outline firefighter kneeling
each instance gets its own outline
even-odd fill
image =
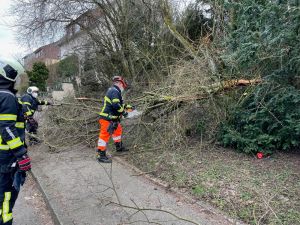
[[[130,105],[123,104],[122,93],[127,88],[127,84],[125,80],[120,76],[114,76],[113,79],[113,86],[109,88],[104,98],[104,105],[100,114],[100,118],[99,122],[100,126],[100,131],[98,143],[98,153],[97,158],[99,162],[106,163],[111,163],[111,159],[107,157],[106,152],[107,144],[111,136],[116,146],[116,152],[126,152],[129,150],[123,146],[122,141],[122,127],[120,123],[120,120],[122,116],[126,118],[128,116],[128,112],[125,110],[132,108]]]

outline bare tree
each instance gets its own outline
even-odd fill
[[[164,22],[161,16],[161,11],[160,2],[149,0],[126,0],[75,0],[71,1],[63,0],[23,0],[14,2],[12,9],[17,18],[16,22],[18,30],[19,39],[28,44],[33,45],[38,45],[47,42],[51,42],[58,39],[64,35],[64,29],[66,25],[73,23],[79,25],[81,29],[88,34],[94,48],[88,55],[92,55],[97,62],[93,66],[102,65],[99,72],[104,76],[110,76],[114,73],[121,73],[126,76],[132,78],[136,78],[142,76],[151,77],[152,75],[161,73],[161,68],[166,66],[171,58],[167,53],[176,46],[167,40],[166,35],[168,32],[164,27]],[[80,20],[79,17],[86,17],[86,20]]]

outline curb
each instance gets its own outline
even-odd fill
[[[41,184],[38,179],[35,175],[32,169],[29,173],[30,173],[36,183],[38,188],[42,194],[44,200],[49,211],[50,211],[50,215],[54,223],[54,225],[63,225],[63,224],[60,220],[57,214],[53,208],[50,202],[50,200],[47,194],[44,190]]]

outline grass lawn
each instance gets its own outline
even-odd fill
[[[188,148],[174,151],[173,149],[158,150],[148,149],[144,146],[132,150],[133,154],[129,154],[128,159],[130,162],[145,172],[152,171],[154,176],[168,182],[171,186],[179,188],[187,194],[191,195],[195,198],[207,202],[228,214],[229,216],[240,219],[250,224],[274,224],[295,225],[300,224],[300,153],[277,153],[268,158],[260,159],[231,150],[209,145],[201,145],[193,143]]]

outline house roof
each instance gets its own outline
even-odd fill
[[[65,30],[71,29],[71,27],[77,24],[80,25],[84,25],[84,23],[86,20],[87,19],[100,18],[103,14],[100,8],[98,6],[97,8],[88,10],[77,18],[65,26]],[[77,32],[72,34],[71,36],[68,36],[68,33],[63,36],[58,42],[58,46],[60,46],[67,42],[68,41],[72,40],[80,35],[80,34],[85,33],[85,31],[81,29]],[[92,29],[97,26],[97,23],[92,23],[87,27],[90,29]]]
[[[40,47],[35,50],[31,53],[28,54],[23,57],[23,59],[24,59],[32,55],[37,53],[43,49],[47,47],[54,46],[52,47],[58,46],[58,40],[57,42],[51,43]]]

